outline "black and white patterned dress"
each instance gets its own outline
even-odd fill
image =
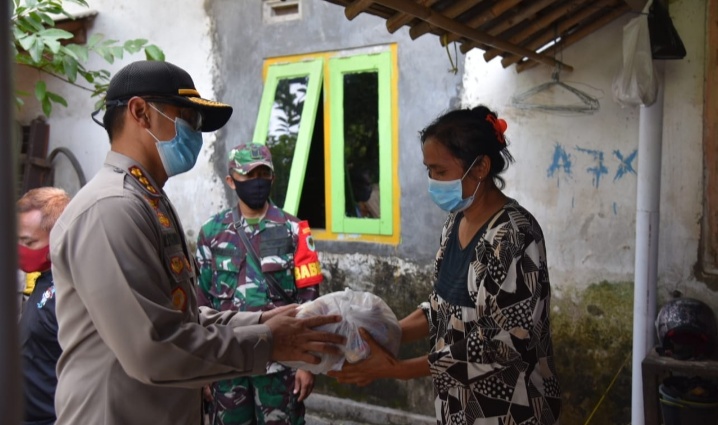
[[[560,389],[555,370],[549,321],[550,287],[542,230],[534,217],[514,200],[510,200],[486,225],[484,234],[475,247],[475,256],[469,267],[467,282],[469,295],[474,304],[471,308],[450,304],[433,290],[428,303],[422,306],[429,322],[431,347],[429,359],[436,395],[437,424],[498,425],[531,424],[552,425],[557,423],[560,409]],[[436,280],[443,261],[445,249],[457,216],[451,213],[444,226],[435,265]]]

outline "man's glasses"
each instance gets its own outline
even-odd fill
[[[195,109],[191,108],[181,107],[173,103],[165,102],[160,101],[162,100],[151,100],[145,99],[148,103],[161,104],[166,104],[174,106],[178,108],[179,110],[177,117],[182,119],[188,123],[192,129],[196,131],[200,131],[203,123],[203,116],[201,112]]]
[[[180,112],[179,112],[178,117],[182,119],[188,123],[193,130],[200,131],[203,123],[203,116],[200,111],[190,108],[181,107],[162,98],[143,98],[147,103],[172,105],[178,108]],[[122,101],[118,100],[106,102],[106,108],[127,106],[128,102],[127,100]],[[99,125],[104,128],[104,124],[95,117],[102,111],[102,109],[98,109],[91,114],[93,120]]]

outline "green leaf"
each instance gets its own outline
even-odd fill
[[[74,44],[69,44],[64,47],[71,51],[75,55],[77,60],[81,62],[87,62],[89,58],[89,51],[87,47],[82,45],[78,45],[73,43]]]
[[[142,48],[147,42],[147,40],[143,39],[136,39],[134,40],[127,40],[124,44],[124,49],[129,53],[133,54],[139,52]]]
[[[32,12],[27,16],[26,21],[35,28],[38,32],[43,30],[44,28],[41,17],[35,12]]]
[[[44,25],[51,27],[55,27],[55,22],[52,17],[51,17],[46,13],[38,13]]]
[[[45,81],[39,80],[41,81],[36,82],[35,87],[35,96],[38,101],[42,101],[46,96],[47,94],[46,85]]]
[[[51,101],[62,105],[66,107],[68,106],[68,104],[66,100],[61,96],[53,92],[47,92],[47,96]]]
[[[45,44],[50,51],[54,54],[57,54],[61,46],[61,45],[58,41],[50,39],[46,40],[45,39]]]
[[[63,57],[63,61],[64,73],[67,77],[70,82],[75,82],[77,77],[78,69],[78,63],[75,59],[68,55]]]
[[[115,58],[122,59],[124,54],[124,48],[119,46],[114,46],[116,47],[112,47],[111,50],[112,53]]]
[[[160,48],[155,45],[149,45],[144,48],[146,59],[148,60],[165,61],[165,56],[163,52]]]
[[[66,1],[80,5],[80,6],[89,7],[88,2],[87,4],[86,0],[64,0]]]
[[[49,99],[50,98],[45,97],[42,101],[41,104],[43,112],[45,116],[50,117],[52,110],[52,105]]]
[[[36,37],[35,35],[28,35],[26,36],[17,40],[20,45],[24,50],[29,51],[34,43],[35,43]]]
[[[73,36],[73,34],[67,31],[61,29],[53,28],[45,29],[38,32],[38,35],[46,39],[60,40],[61,39],[71,39]]]
[[[97,54],[104,58],[107,62],[111,64],[114,62],[114,58],[111,54],[109,50],[109,49],[102,47],[96,47],[94,50],[96,54]]]
[[[87,45],[89,49],[91,49],[99,43],[104,37],[102,34],[96,33],[91,36],[87,42]]]
[[[35,37],[35,41],[31,47],[29,51],[31,58],[37,63],[41,62],[44,49],[45,46],[42,39]]]

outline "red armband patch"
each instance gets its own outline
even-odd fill
[[[295,268],[294,266],[295,283],[296,287],[300,289],[318,284],[323,280],[323,276],[321,272],[321,266],[319,262],[311,232],[307,221],[300,221],[299,225],[298,240],[294,258]]]

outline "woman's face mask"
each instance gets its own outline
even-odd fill
[[[467,198],[463,198],[462,182],[481,155],[478,155],[464,174],[461,179],[446,181],[433,180],[430,176],[428,179],[428,192],[433,202],[443,210],[448,212],[455,213],[465,210],[473,203],[477,191],[480,186],[481,180],[477,185],[472,195]]]
[[[169,177],[189,171],[194,166],[196,162],[203,143],[201,132],[195,129],[185,120],[178,117],[173,120],[163,113],[153,105],[148,104],[160,114],[169,120],[174,121],[175,125],[176,134],[174,138],[168,141],[161,141],[147,128],[148,133],[157,141],[156,145],[163,165],[167,175]]]

